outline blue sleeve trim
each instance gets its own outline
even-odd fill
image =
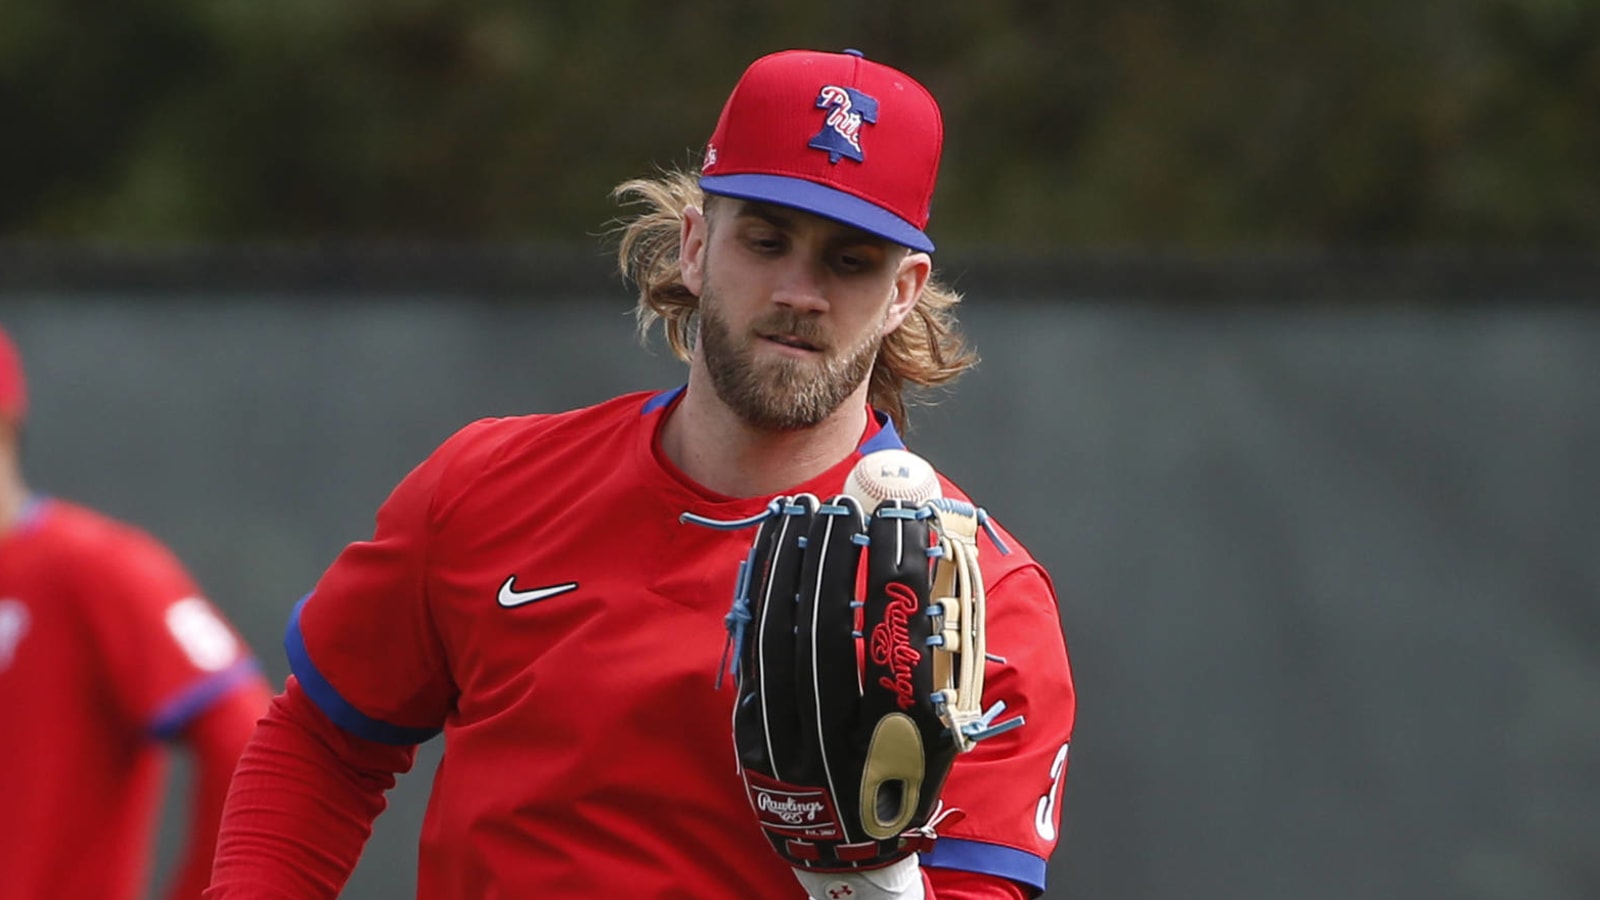
[[[1041,892],[1045,889],[1047,866],[1046,860],[1031,853],[1013,848],[985,842],[941,837],[934,842],[932,849],[920,855],[923,866],[955,869],[1003,877]]]
[[[309,656],[300,627],[301,610],[312,595],[308,593],[295,605],[285,637],[284,644],[291,670],[308,696],[336,725],[356,736],[379,743],[402,746],[408,746],[425,742],[440,733],[441,729],[397,726],[368,716],[344,699],[319,671]]]
[[[169,699],[158,708],[147,727],[148,734],[166,741],[181,732],[188,724],[238,687],[260,677],[260,667],[254,658],[247,657],[236,662],[227,668],[203,677]]]
[[[892,418],[874,408],[873,413],[880,423],[880,430],[871,438],[859,446],[858,452],[863,455],[886,449],[905,449],[905,445],[896,430]]]
[[[686,384],[676,388],[658,393],[645,402],[641,414],[648,415],[670,404],[686,389]]]

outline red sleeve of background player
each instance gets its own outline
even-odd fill
[[[380,508],[372,539],[350,544],[295,609],[284,641],[290,666],[306,696],[333,722],[357,738],[408,747],[438,734],[455,700],[455,687],[428,605],[428,556],[433,530],[441,510],[440,486],[455,459],[483,442],[476,440],[494,420],[486,420],[464,428],[403,479]]]
[[[181,741],[190,752],[192,767],[185,846],[167,895],[172,900],[195,900],[205,886],[227,785],[242,748],[268,700],[267,685],[245,643],[200,592],[177,558],[152,537],[128,525],[108,526],[78,572],[86,586],[88,616],[110,698],[131,726],[151,737]]]
[[[1045,572],[1035,563],[1029,562],[1002,575],[987,590],[988,651],[1006,661],[989,663],[984,693],[985,708],[1001,700],[1007,705],[997,722],[1021,715],[1027,724],[984,741],[956,760],[941,796],[946,807],[960,809],[965,817],[939,829],[940,839],[921,857],[940,900],[1036,895],[1044,891],[1047,863],[1058,842],[1061,796],[1075,714],[1075,696],[1056,598]],[[940,868],[1006,879],[1023,888],[1022,894],[995,893],[992,878],[961,879],[962,887],[941,885]]]
[[[113,701],[129,722],[154,737],[166,739],[178,736],[191,721],[235,692],[246,691],[264,699],[264,681],[246,644],[207,600],[173,554],[154,539],[133,527],[121,526],[109,532],[80,572],[89,591],[88,615]]]
[[[189,813],[184,847],[166,892],[167,900],[198,900],[210,879],[218,832],[227,792],[240,756],[256,727],[257,722],[268,709],[269,695],[265,682],[261,681],[226,695],[188,724],[178,737],[190,752],[191,765]]]

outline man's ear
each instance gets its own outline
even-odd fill
[[[930,255],[922,252],[909,252],[900,262],[894,281],[894,290],[880,336],[887,336],[896,330],[915,307],[931,275],[932,264]]]
[[[679,263],[681,281],[687,290],[697,297],[701,295],[704,281],[704,265],[706,248],[709,237],[709,222],[701,209],[691,205],[684,208],[681,218]]]

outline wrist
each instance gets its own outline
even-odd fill
[[[914,853],[883,868],[846,872],[821,872],[794,868],[795,876],[813,900],[925,900],[918,853]]]

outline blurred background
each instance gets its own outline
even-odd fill
[[[631,337],[631,297],[607,258],[612,185],[666,167],[693,167],[726,93],[749,60],[778,48],[856,48],[918,76],[943,101],[948,139],[932,225],[941,271],[968,295],[964,321],[984,361],[972,376],[913,413],[912,441],[1024,539],[1055,575],[1081,701],[1049,898],[1428,898],[1576,900],[1600,896],[1600,18],[1600,5],[1572,0],[986,2],[656,3],[602,0],[581,4],[133,0],[113,5],[18,0],[0,8],[0,317],[21,346],[34,390],[28,469],[35,487],[140,523],[173,546],[252,643],[275,683],[288,672],[279,641],[290,609],[408,469],[458,426],[483,415],[552,411],[683,378],[660,341],[642,352]],[[437,740],[394,792],[346,897],[407,897]],[[158,883],[180,837],[181,806],[168,806]]]

